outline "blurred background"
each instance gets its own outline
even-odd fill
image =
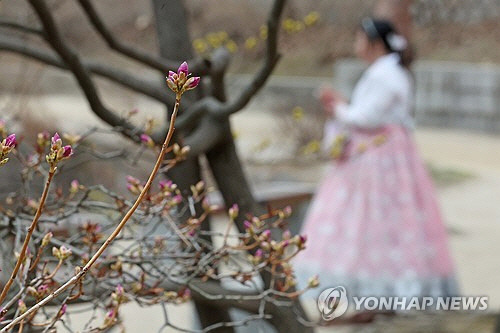
[[[447,320],[426,314],[427,332],[493,332],[496,326],[496,314],[500,309],[500,263],[496,255],[500,250],[500,210],[498,206],[500,195],[500,0],[416,0],[411,2],[411,16],[401,23],[408,29],[415,59],[412,69],[416,84],[415,117],[418,123],[415,133],[417,143],[437,185],[440,203],[449,236],[459,284],[463,295],[489,295],[489,312],[480,314],[446,314]],[[285,8],[280,26],[279,49],[282,57],[267,84],[243,110],[231,116],[232,134],[252,191],[259,201],[277,204],[294,203],[295,213],[292,228],[298,230],[309,199],[329,163],[319,156],[319,149],[324,119],[317,97],[318,88],[328,83],[349,95],[365,67],[353,57],[354,34],[362,18],[373,13],[377,0],[291,0]],[[106,128],[106,124],[93,114],[72,75],[10,51],[3,41],[14,38],[37,49],[45,46],[41,39],[1,26],[0,34],[0,117],[19,133],[35,133],[45,129],[80,135],[95,126]],[[195,55],[209,59],[216,50],[224,48],[231,56],[226,85],[229,91],[239,91],[247,84],[260,65],[266,51],[267,29],[265,25],[270,6],[268,0],[185,0],[185,7],[191,46]],[[85,59],[96,59],[132,73],[148,82],[157,82],[161,79],[155,71],[148,69],[111,50],[90,25],[74,0],[55,0],[48,2],[64,37]],[[148,1],[124,0],[101,0],[93,2],[109,29],[120,39],[146,52],[158,53],[158,45],[153,5]],[[89,184],[101,183],[118,190],[124,190],[123,176],[138,169],[119,157],[125,154],[136,154],[137,147],[121,137],[96,133],[91,144],[110,154],[108,159],[91,156],[79,161],[75,176]],[[137,109],[136,123],[140,125],[155,118],[160,124],[166,115],[163,104],[100,78],[96,82],[104,101],[122,114]],[[0,14],[5,22],[15,21],[37,27],[37,17],[23,0],[1,0]],[[367,332],[418,332],[422,322],[419,316],[394,319],[388,327],[386,323],[375,323]],[[19,180],[14,176],[0,185],[0,192],[7,193]],[[359,328],[339,328],[331,331],[359,331]],[[146,164],[153,158],[146,152],[142,163]],[[130,323],[132,332],[137,331],[137,323]],[[69,177],[59,181],[69,183]]]

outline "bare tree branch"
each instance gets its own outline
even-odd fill
[[[142,80],[130,74],[113,67],[94,61],[83,61],[84,67],[90,72],[108,79],[124,87],[143,94],[165,104],[172,104],[175,102],[173,97],[171,97],[161,85],[157,85],[145,80]],[[22,41],[15,38],[3,37],[0,38],[0,49],[20,54],[39,61],[46,64],[62,69],[67,70],[68,68],[64,62],[56,55],[48,51],[43,50],[30,46]]]
[[[221,110],[217,110],[218,116],[226,117],[240,110],[247,105],[251,99],[264,85],[271,74],[280,57],[278,53],[278,36],[280,19],[286,0],[276,0],[273,5],[272,9],[269,16],[267,25],[268,29],[267,47],[266,54],[263,65],[248,85],[243,90],[237,98],[225,105]]]
[[[10,20],[6,18],[0,18],[0,27],[9,28],[19,31],[32,34],[42,35],[43,31],[39,28],[37,28],[26,26],[20,23]]]
[[[190,152],[189,151],[190,156],[197,156],[203,154],[209,150],[217,144],[222,139],[224,132],[222,126],[224,124],[214,117],[210,115],[205,115],[200,121],[198,125],[192,133],[184,139],[183,144],[191,147]]]
[[[67,67],[73,74],[85,95],[93,112],[100,118],[111,126],[119,128],[128,137],[138,141],[137,128],[126,120],[117,115],[103,104],[96,88],[91,78],[89,69],[87,68],[78,55],[63,39],[52,15],[50,10],[44,0],[28,0],[42,23],[44,30],[44,36],[46,40],[58,54]],[[43,55],[38,54],[38,59],[43,59],[55,65],[54,59],[48,58],[47,54]]]
[[[116,38],[113,33],[109,30],[101,19],[97,11],[90,0],[79,0],[79,2],[89,20],[111,49],[158,70],[163,73],[169,70],[175,70],[178,66],[177,61],[172,61],[159,57],[154,56],[149,53],[143,52],[131,46],[124,43]],[[209,69],[209,63],[203,59],[190,60],[190,70],[197,75],[202,75],[207,73]]]
[[[280,56],[277,51],[279,25],[280,19],[286,0],[276,0],[272,8],[268,21],[268,33],[266,57],[261,68],[250,82],[242,91],[239,96],[232,101],[224,103],[212,97],[204,98],[196,103],[178,118],[177,125],[178,128],[185,128],[200,118],[207,114],[212,114],[219,119],[223,119],[245,107],[251,99],[263,86],[271,74]],[[216,75],[219,80],[216,80],[218,90],[222,89],[223,80],[220,75]],[[221,67],[225,69],[227,60],[224,54],[221,54]],[[225,93],[220,96],[223,102],[225,98]],[[193,134],[193,143],[200,140],[194,140],[194,136],[198,134]],[[217,60],[212,62],[216,64]],[[215,95],[214,91],[211,92]]]

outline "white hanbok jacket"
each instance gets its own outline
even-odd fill
[[[399,124],[412,129],[414,124],[412,116],[413,91],[411,74],[404,67],[399,64],[400,58],[397,53],[391,53],[377,59],[364,73],[356,85],[349,104],[338,104],[335,110],[336,120],[350,127],[371,128],[375,128],[389,124]]]

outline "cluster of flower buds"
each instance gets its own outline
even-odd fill
[[[117,313],[117,312],[115,308],[111,308],[106,314],[103,324],[99,329],[104,330],[107,328],[112,327],[117,321],[117,317],[116,319]]]
[[[53,234],[52,232],[48,232],[47,235],[46,233],[42,239],[41,244],[42,248],[43,247],[47,246],[50,242],[53,236]]]
[[[163,297],[164,301],[173,303],[177,304],[184,303],[190,300],[191,296],[191,290],[187,288],[183,288],[178,291],[165,291]]]
[[[219,210],[220,208],[219,206],[210,204],[209,199],[205,197],[202,201],[202,207],[203,209],[207,214],[215,212]]]
[[[23,314],[24,313],[28,310],[27,306],[23,300],[21,298],[18,302],[18,308],[19,314]]]
[[[82,227],[82,229],[85,233],[85,235],[82,240],[85,244],[90,245],[92,245],[97,243],[105,236],[99,231],[101,231],[101,227],[100,225],[96,223],[92,223],[91,221],[87,221]]]
[[[130,175],[126,177],[127,183],[127,189],[133,194],[140,194],[143,189],[144,188],[140,181],[136,178]]]
[[[291,242],[297,246],[299,250],[301,250],[305,249],[305,244],[307,240],[307,236],[305,235],[295,235],[291,240]]]
[[[177,73],[170,71],[166,79],[167,84],[170,89],[178,95],[182,95],[186,91],[193,89],[197,87],[200,81],[200,77],[190,77],[192,73],[189,73],[188,65],[185,61],[178,67]]]
[[[62,140],[57,132],[51,139],[51,146],[50,151],[48,155],[46,155],[46,160],[50,167],[50,171],[55,172],[57,165],[60,161],[64,160],[70,157],[73,153],[72,147],[70,145],[62,146]]]
[[[42,154],[45,150],[46,147],[50,145],[50,133],[46,131],[44,131],[37,134],[37,138],[36,142],[35,149],[38,154]]]
[[[262,262],[264,258],[264,253],[262,249],[257,249],[255,253],[253,255],[249,255],[248,258],[251,263],[256,266]]]
[[[251,235],[255,234],[256,230],[262,229],[265,225],[265,222],[261,220],[261,219],[257,217],[253,217],[251,220],[251,221],[246,220],[245,222],[244,220],[244,227],[247,232]]]
[[[115,290],[111,295],[112,300],[116,302],[117,304],[121,304],[125,303],[129,300],[125,293],[123,286],[120,284],[118,284],[115,289]]]
[[[52,248],[52,252],[53,256],[54,256],[61,261],[63,261],[70,257],[72,255],[72,251],[68,248],[63,245],[59,247],[59,249],[55,247]]]
[[[292,209],[291,206],[287,206],[283,209],[278,211],[278,217],[281,219],[285,219],[290,217],[292,213]]]
[[[175,184],[170,180],[161,180],[158,185],[160,189],[158,193],[154,195],[149,198],[152,202],[156,202],[158,204],[162,202],[166,199],[165,207],[167,210],[181,203],[183,200],[181,193],[176,184]]]
[[[176,142],[173,146],[173,152],[175,157],[177,161],[180,161],[185,160],[190,150],[190,146],[185,146],[181,148]]]
[[[191,184],[190,189],[192,193],[193,199],[197,200],[198,199],[204,195],[205,189],[205,183],[204,181],[200,181],[195,184],[196,185],[192,185]]]
[[[69,193],[72,195],[76,194],[80,189],[84,189],[84,186],[82,185],[80,185],[79,181],[76,179],[75,179],[71,181],[69,189]]]
[[[15,147],[17,145],[16,136],[15,134],[11,134],[5,138],[0,144],[0,166],[1,166],[7,163],[9,159],[7,156]]]
[[[115,263],[111,264],[110,266],[111,270],[118,272],[121,276],[121,274],[123,270],[123,263],[121,259],[122,258],[118,258]]]
[[[36,299],[38,300],[43,298],[49,294],[50,290],[49,291],[49,286],[46,284],[42,284],[35,289],[35,288],[31,286],[27,288],[27,292]]]
[[[59,318],[65,314],[67,310],[67,305],[65,302],[61,307],[57,315]]]
[[[239,213],[239,206],[237,204],[233,204],[229,209],[228,212],[228,216],[229,214],[230,219],[234,220],[238,217]]]

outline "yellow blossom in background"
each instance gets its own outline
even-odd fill
[[[228,40],[229,37],[227,32],[223,31],[220,31],[216,33],[217,37],[219,40],[219,41],[223,42],[227,40]]]
[[[379,146],[385,143],[387,139],[386,136],[381,134],[382,135],[378,135],[373,139],[373,143],[377,146]]]
[[[264,150],[270,146],[272,142],[269,138],[265,138],[255,146],[253,147],[252,151],[255,152],[260,152]]]
[[[193,41],[193,47],[196,51],[197,53],[201,54],[205,53],[208,49],[208,45],[207,44],[203,39],[199,38]]]
[[[292,109],[292,116],[295,120],[299,121],[300,120],[304,117],[304,109],[302,107],[298,106],[296,106],[296,107]]]
[[[304,20],[303,20],[306,26],[310,26],[315,25],[318,21],[320,17],[319,13],[315,11],[313,11],[309,13],[304,17]]]
[[[295,23],[296,22],[292,19],[288,18],[284,20],[283,19],[282,25],[283,29],[288,32],[290,33],[294,31]]]
[[[214,49],[220,47],[222,44],[223,40],[220,39],[218,33],[208,33],[206,36],[206,40],[207,40],[209,45]]]
[[[316,153],[320,150],[321,145],[319,141],[320,140],[312,140],[304,146],[302,150],[302,152],[304,155],[308,155]]]
[[[260,27],[259,34],[260,38],[264,40],[267,39],[268,35],[268,29],[267,25],[263,25]]]
[[[232,40],[228,40],[225,45],[226,48],[230,53],[234,53],[238,51],[238,45]]]
[[[294,24],[294,31],[297,32],[303,31],[305,28],[305,24],[300,21],[296,21]]]
[[[357,148],[357,152],[362,153],[366,151],[368,147],[368,144],[366,143],[360,143]]]
[[[253,37],[250,37],[245,40],[245,48],[249,50],[255,48],[258,42],[257,38]]]
[[[344,134],[341,134],[337,135],[333,141],[333,143],[330,152],[330,156],[334,159],[339,159],[341,158],[344,151],[347,138],[348,137]]]

